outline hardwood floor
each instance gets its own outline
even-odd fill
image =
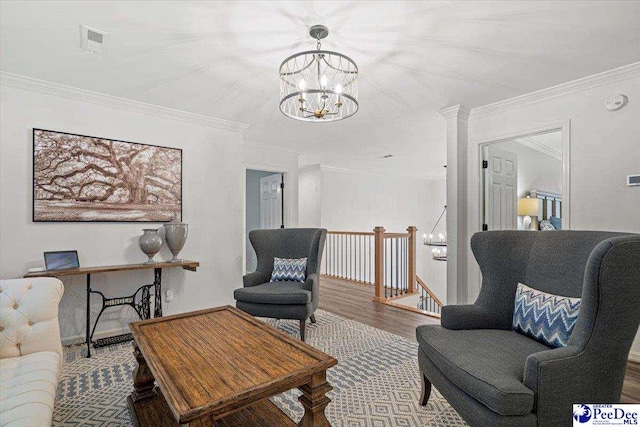
[[[322,276],[320,283],[320,308],[327,311],[409,339],[415,340],[415,328],[419,325],[432,323],[438,324],[439,320],[416,313],[386,305],[372,302],[374,292],[373,287],[326,277]],[[640,403],[640,364],[628,362],[621,399],[622,403]]]

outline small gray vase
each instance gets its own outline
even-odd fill
[[[174,257],[169,262],[182,262],[183,260],[178,258],[178,255],[184,246],[186,242],[188,234],[188,224],[178,221],[177,214],[174,214],[172,221],[164,224],[165,232],[165,238],[168,246]]]
[[[145,264],[152,264],[156,262],[152,259],[160,250],[162,246],[162,238],[157,233],[158,229],[143,229],[143,235],[139,239],[139,244],[141,249],[149,258]]]

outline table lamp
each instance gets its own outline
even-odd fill
[[[536,230],[535,225],[537,221],[533,220],[532,221],[532,217],[537,218],[539,211],[539,200],[536,198],[531,199],[529,195],[525,198],[519,198],[517,205],[517,214],[520,216],[524,216],[523,221],[523,225],[525,230]]]

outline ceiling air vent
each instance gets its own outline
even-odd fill
[[[81,40],[81,48],[88,51],[99,54],[105,54],[107,49],[107,44],[109,36],[106,32],[99,30],[83,25],[80,26]]]

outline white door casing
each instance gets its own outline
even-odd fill
[[[282,174],[278,173],[260,179],[260,229],[272,229],[281,228],[282,222],[282,192],[281,188],[282,178]]]
[[[485,148],[485,154],[484,158],[488,164],[485,170],[485,219],[489,230],[513,230],[517,228],[517,154],[496,148],[490,145]]]

